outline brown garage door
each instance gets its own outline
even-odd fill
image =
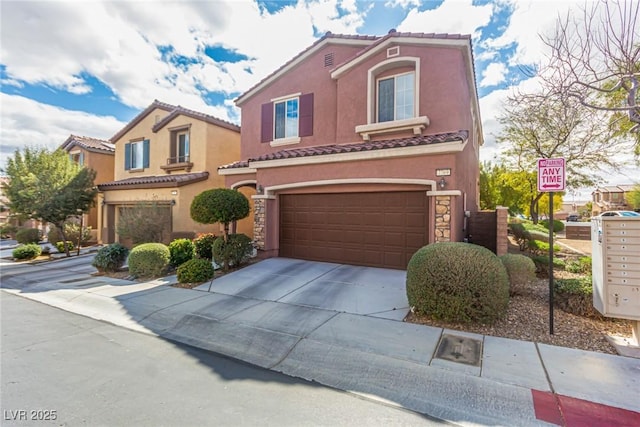
[[[405,269],[409,260],[415,251],[427,243],[427,198],[424,191],[418,192],[394,192],[280,195],[280,256],[330,262],[390,268]]]

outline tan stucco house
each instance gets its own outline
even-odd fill
[[[220,225],[199,224],[190,218],[190,206],[194,197],[203,191],[226,186],[223,178],[216,173],[217,167],[240,159],[240,127],[234,124],[200,112],[161,102],[156,100],[139,114],[121,130],[109,140],[115,145],[114,181],[99,184],[101,239],[104,244],[122,240],[117,234],[116,224],[124,209],[130,208],[142,202],[154,202],[157,208],[166,211],[167,221],[163,238],[165,244],[178,237],[194,238],[198,233],[220,233]],[[252,236],[253,220],[251,216],[237,224],[237,231]],[[252,187],[245,187],[242,191],[249,199],[256,193]]]
[[[602,186],[595,189],[592,193],[592,216],[600,215],[603,212],[615,210],[634,210],[634,207],[628,201],[628,194],[635,190],[635,185],[631,184],[622,185]]]
[[[256,186],[258,193],[254,196],[255,208],[254,241],[264,256],[277,256],[403,269],[415,251],[425,244],[444,241],[463,241],[467,232],[467,216],[478,209],[479,148],[483,141],[470,36],[442,34],[400,33],[393,30],[383,37],[327,34],[239,97],[235,102],[242,112],[241,160],[220,168],[218,173],[225,177],[227,187]]]
[[[114,164],[115,146],[108,141],[90,137],[82,136],[70,135],[60,147],[60,149],[67,152],[73,161],[82,166],[96,170],[96,177],[94,181],[96,185],[114,180]],[[84,226],[91,226],[91,241],[97,241],[99,232],[98,215],[100,207],[97,203],[87,214],[83,215],[82,222]]]

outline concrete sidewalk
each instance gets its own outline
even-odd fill
[[[290,375],[303,378],[463,425],[586,425],[640,425],[640,360],[566,348],[467,333],[401,322],[408,309],[404,287],[404,272],[284,259],[269,259],[224,276],[193,290],[171,287],[172,277],[142,283],[92,276],[93,268],[82,257],[39,265],[19,264],[2,265],[2,286],[4,290],[69,311],[209,350]],[[443,342],[454,343],[454,351],[449,354],[441,351]],[[478,359],[463,357],[475,347]]]

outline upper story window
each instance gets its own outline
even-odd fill
[[[69,154],[71,161],[81,166],[85,165],[84,164],[84,153],[82,152],[74,152]]]
[[[382,122],[412,118],[415,116],[415,74],[411,72],[380,79],[378,80],[377,89],[377,121]]]
[[[274,102],[274,140],[286,138],[298,137],[299,109],[299,98],[294,98],[279,102]]]
[[[169,173],[174,171],[185,170],[189,172],[193,166],[193,163],[191,157],[191,150],[190,131],[191,125],[185,125],[170,129],[170,144],[169,157],[168,157],[165,165],[159,167]]]
[[[136,141],[125,144],[125,170],[135,170],[147,168],[149,167],[149,139]]]
[[[376,135],[394,133],[399,135],[403,133],[420,135],[429,124],[429,119],[426,115],[418,116],[421,109],[420,94],[420,57],[402,57],[388,54],[388,58],[376,64],[368,70],[367,81],[367,123],[355,125],[355,130],[365,141]]]
[[[314,93],[302,94],[299,93],[273,99],[272,101],[261,106],[261,142],[268,142],[273,146],[292,144],[300,143],[300,138],[313,135],[313,115]]]
[[[181,163],[189,161],[190,152],[189,141],[189,135],[188,131],[181,131],[176,134],[176,146],[177,162]]]

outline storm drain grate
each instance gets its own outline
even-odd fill
[[[437,349],[435,357],[444,360],[476,366],[480,366],[481,355],[482,351],[482,344],[480,340],[455,335],[443,334]]]

